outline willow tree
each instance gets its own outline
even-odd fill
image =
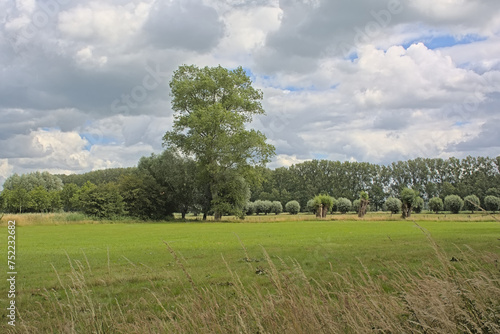
[[[274,147],[266,143],[266,136],[259,131],[247,129],[246,125],[251,122],[254,116],[266,114],[261,105],[263,92],[253,87],[250,79],[241,66],[231,71],[220,66],[199,68],[193,65],[182,65],[175,71],[170,83],[174,120],[173,129],[164,135],[164,145],[177,149],[196,160],[198,168],[198,177],[208,184],[210,200],[215,219],[219,219],[229,205],[225,199],[237,197],[222,194],[229,188],[235,191],[244,191],[235,187],[227,187],[228,178],[235,177],[250,178],[254,166],[265,166],[274,152]]]

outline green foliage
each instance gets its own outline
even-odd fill
[[[316,199],[310,199],[307,203],[306,207],[307,211],[312,213],[316,213],[317,209],[318,209],[317,204],[315,200]]]
[[[229,203],[225,203],[223,198],[219,198],[220,188],[232,189],[236,188],[222,184],[229,178],[225,174],[229,170],[240,176],[247,178],[252,178],[252,171],[251,166],[266,164],[274,153],[274,146],[265,143],[266,138],[261,132],[247,129],[244,124],[251,122],[254,115],[264,114],[261,104],[262,92],[253,88],[250,79],[241,67],[230,71],[220,66],[211,68],[207,67],[203,68],[183,65],[176,70],[170,83],[172,102],[172,109],[175,111],[173,129],[165,134],[163,139],[166,146],[178,149],[188,156],[194,156],[198,166],[200,177],[208,184],[216,219],[229,208]]]
[[[135,172],[137,168],[133,167],[129,167],[127,168],[110,168],[99,170],[91,171],[83,174],[57,175],[56,176],[61,179],[64,185],[71,184],[71,183],[75,184],[79,187],[81,187],[88,181],[96,185],[112,182],[118,183],[122,176],[130,175]]]
[[[469,195],[464,198],[464,209],[467,210],[471,211],[473,213],[475,211],[480,209],[480,199],[475,195]]]
[[[151,206],[145,203],[149,208],[155,212],[152,216],[157,217],[154,219],[163,219],[172,215],[174,211],[182,214],[183,219],[187,213],[198,201],[202,188],[197,178],[197,173],[196,164],[193,160],[182,157],[177,153],[171,150],[167,150],[158,155],[153,154],[149,157],[144,157],[140,159],[138,166],[138,175],[133,175],[128,180],[132,182],[132,178],[148,178],[148,174],[153,179],[156,185],[152,185],[151,180],[146,180],[144,187],[137,188],[151,202]],[[126,201],[131,205],[131,199],[135,198],[139,201],[143,201],[139,197],[129,194]],[[231,177],[229,173],[225,173],[229,175],[221,175],[228,183]],[[160,193],[163,197],[158,199],[155,193],[149,194],[150,191]],[[155,205],[163,205],[162,209],[155,209]],[[139,216],[144,216],[148,212],[142,212]],[[226,189],[235,185],[227,184]],[[240,191],[246,191],[247,187],[243,187]],[[123,176],[121,182],[128,179]],[[129,187],[129,191],[134,190]],[[220,189],[221,192],[225,191]]]
[[[251,195],[248,185],[244,178],[234,173],[225,173],[225,179],[219,185],[217,197],[212,200],[212,206],[215,212],[224,215],[234,215],[244,219],[244,212],[246,204],[250,199]],[[266,214],[270,212],[271,202],[266,206],[267,210]]]
[[[385,206],[387,210],[394,214],[399,213],[402,207],[402,201],[397,198],[393,197],[389,197],[385,202]]]
[[[438,213],[444,209],[444,207],[443,200],[439,197],[434,197],[429,200],[429,209],[437,214]]]
[[[257,214],[262,214],[260,213],[267,214],[271,212],[271,210],[272,202],[268,200],[258,200],[254,202],[255,212]]]
[[[270,212],[275,214],[277,215],[283,212],[283,207],[281,203],[282,202],[277,201],[273,201],[271,205],[271,209]]]
[[[416,202],[418,195],[416,191],[412,189],[408,188],[405,188],[401,191],[400,196],[402,204],[401,210],[403,219],[411,216],[412,209]]]
[[[125,212],[123,199],[119,192],[118,187],[115,183],[102,184],[97,186],[88,181],[78,192],[75,196],[77,196],[82,210],[85,214],[102,219],[108,219],[117,217],[123,215]]]
[[[444,203],[445,209],[450,211],[455,214],[459,213],[462,208],[463,208],[464,202],[458,195],[449,195],[445,197]]]
[[[413,207],[412,208],[415,213],[421,213],[424,207],[424,200],[419,196],[417,196],[414,201]]]
[[[358,199],[357,199],[352,202],[352,210],[356,212],[359,212],[360,206],[361,201]]]
[[[30,173],[20,175],[14,174],[6,179],[3,185],[4,189],[14,190],[16,188],[22,188],[29,192],[38,187],[41,187],[48,191],[59,191],[63,188],[63,184],[60,178],[47,172],[40,172],[36,172]]]
[[[293,215],[298,214],[300,211],[300,205],[298,201],[294,200],[293,200],[286,203],[285,208],[286,212],[287,212]]]
[[[484,200],[485,209],[488,211],[490,211],[495,212],[500,211],[500,198],[495,196],[489,195],[490,196],[486,196]]]
[[[68,183],[70,184],[65,184],[60,194],[60,197],[62,204],[63,209],[67,212],[75,211],[78,207],[77,203],[74,203],[74,201],[72,201],[73,196],[77,193],[79,188],[76,184],[72,183]]]
[[[245,207],[245,211],[247,215],[252,215],[256,212],[255,205],[255,204],[256,203],[248,201]]]
[[[330,196],[322,194],[320,195],[315,196],[313,200],[314,202],[315,211],[318,217],[320,217],[325,218],[327,214],[333,206],[335,199]]]
[[[48,191],[49,199],[49,211],[53,212],[57,212],[61,210],[63,207],[61,197],[61,191],[50,191],[49,193]]]
[[[28,193],[29,199],[29,206],[36,212],[43,212],[47,211],[50,205],[50,200],[48,191],[42,186],[38,186],[32,190]]]
[[[352,203],[349,199],[341,197],[336,200],[337,211],[344,214],[348,212],[352,209]]]

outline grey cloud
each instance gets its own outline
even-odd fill
[[[374,119],[373,126],[375,129],[392,130],[401,130],[407,127],[410,123],[410,119],[406,115],[410,113],[409,111],[401,111],[397,112],[380,112],[378,116]]]
[[[497,153],[500,146],[500,131],[498,131],[500,120],[499,118],[494,118],[486,121],[486,123],[482,126],[481,131],[477,136],[468,140],[463,141],[455,145],[452,145],[447,148],[447,151],[452,152],[456,151],[461,152],[475,151],[475,150],[488,148],[490,149],[494,148]]]
[[[144,27],[145,35],[140,37],[159,48],[178,48],[200,52],[207,51],[215,47],[223,36],[224,32],[224,26],[215,9],[207,6],[198,0],[180,0],[171,2],[160,1],[156,3],[150,13],[149,19]]]

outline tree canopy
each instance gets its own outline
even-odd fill
[[[198,166],[198,176],[208,184],[210,200],[217,220],[227,207],[226,198],[242,197],[236,194],[228,195],[226,191],[241,191],[237,188],[226,185],[235,181],[230,178],[250,178],[253,170],[250,166],[265,166],[274,152],[274,147],[266,143],[266,137],[259,131],[248,129],[244,126],[253,120],[253,116],[265,114],[261,104],[263,96],[261,91],[252,87],[250,79],[241,67],[231,70],[226,69],[220,66],[199,68],[193,65],[182,65],[174,74],[170,83],[174,120],[173,129],[164,135],[164,146],[178,150],[187,156],[193,156]]]

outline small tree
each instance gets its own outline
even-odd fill
[[[356,200],[352,201],[352,210],[358,213],[360,208],[360,203],[361,203],[359,199],[354,199]]]
[[[441,198],[437,197],[434,197],[429,200],[429,208],[430,210],[435,212],[436,214],[443,210],[443,202]]]
[[[476,209],[477,210],[480,206],[480,199],[475,195],[469,195],[464,198],[464,209],[467,210],[471,211],[472,215]]]
[[[445,199],[444,204],[445,208],[455,214],[458,214],[463,207],[464,203],[464,201],[457,195],[449,195],[445,197]]]
[[[254,202],[247,202],[246,206],[245,207],[245,211],[247,215],[251,215],[255,213],[255,206]]]
[[[298,214],[300,211],[300,205],[298,201],[294,200],[287,202],[285,206],[285,210],[289,213],[293,215]]]
[[[277,201],[273,201],[271,204],[271,213],[273,213],[277,215],[283,212],[283,208],[281,202]]]
[[[341,197],[337,199],[337,209],[340,213],[344,214],[350,211],[352,207],[352,204],[350,200],[346,198]]]
[[[402,202],[397,198],[393,197],[389,197],[385,202],[385,206],[387,210],[391,212],[391,214],[395,214],[400,212],[402,206]]]
[[[486,196],[484,200],[485,209],[489,211],[495,212],[500,210],[500,198],[495,196],[489,195],[491,196]]]
[[[313,213],[314,215],[317,211],[316,203],[314,199],[310,199],[307,203],[306,207],[307,211]]]
[[[325,218],[327,214],[333,205],[334,201],[335,200],[331,197],[327,195],[316,195],[314,199],[314,205],[316,209],[316,213],[317,217],[324,218]]]
[[[359,204],[358,213],[358,217],[363,218],[366,213],[368,210],[370,202],[369,199],[368,193],[364,191],[363,190],[360,194]]]
[[[417,196],[414,201],[413,210],[416,213],[421,213],[424,207],[424,200],[419,196]]]
[[[406,188],[402,190],[400,195],[402,204],[401,211],[402,209],[402,218],[406,219],[410,217],[411,216],[412,208],[418,195],[415,191],[409,188]]]
[[[258,200],[254,202],[254,208],[255,212],[257,215],[261,213],[268,214],[266,213],[270,212],[270,202],[268,201]]]

